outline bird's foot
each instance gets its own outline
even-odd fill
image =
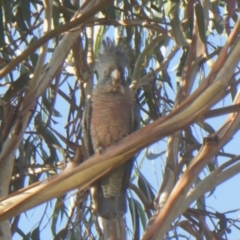
[[[103,150],[103,148],[99,146],[95,151],[96,154],[101,154]]]

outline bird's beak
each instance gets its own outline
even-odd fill
[[[112,81],[115,86],[119,85],[120,79],[120,75],[121,75],[119,70],[117,69],[116,69],[111,72],[111,76],[113,80],[114,81]]]

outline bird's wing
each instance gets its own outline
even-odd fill
[[[83,142],[86,152],[87,156],[85,157],[89,158],[92,155],[94,154],[93,146],[92,143],[90,129],[91,119],[92,107],[92,103],[89,99],[85,106],[83,114],[82,125],[83,138]]]
[[[134,160],[135,160],[135,156],[134,156],[125,163],[123,165],[126,167],[125,174],[123,181],[122,187],[123,191],[126,191],[127,187],[128,188],[130,181],[131,174],[133,166]],[[139,108],[136,102],[133,103],[131,118],[131,122],[132,130],[131,132],[133,132],[139,129],[140,127],[140,117]]]
[[[132,132],[133,132],[139,129],[140,127],[140,110],[138,105],[135,101],[133,104],[132,111]]]

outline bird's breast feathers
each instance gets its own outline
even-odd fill
[[[103,148],[107,147],[115,143],[124,137],[131,133],[132,103],[125,103],[117,102],[119,103],[110,102],[106,102],[103,104],[99,104],[92,101],[92,109],[91,130],[92,140],[94,149]]]

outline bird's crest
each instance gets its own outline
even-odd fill
[[[103,52],[99,54],[96,66],[100,79],[110,72],[115,69],[119,69],[124,70],[124,69],[128,64],[128,59],[126,54],[122,46],[120,45],[115,45],[115,43],[108,38],[106,38],[103,42]]]

